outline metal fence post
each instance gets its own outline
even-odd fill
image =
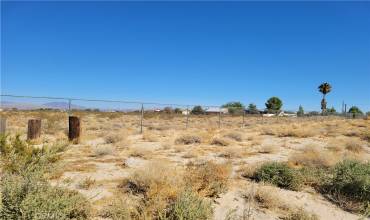
[[[68,101],[68,116],[71,116],[71,104],[72,100],[70,98]]]
[[[144,104],[141,104],[141,111],[140,126],[140,133],[143,133],[143,123],[144,109]]]
[[[218,125],[219,123],[219,130],[221,127],[221,108],[219,108],[219,120]]]
[[[186,129],[188,129],[189,119],[190,112],[189,111],[189,106],[187,106],[186,115]]]
[[[245,109],[243,109],[242,122],[242,128],[244,128],[245,124]]]

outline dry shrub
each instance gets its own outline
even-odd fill
[[[158,136],[157,136],[154,134],[149,132],[145,132],[143,135],[143,140],[150,142],[154,142],[158,141]]]
[[[276,126],[262,129],[262,134],[267,135],[274,135],[280,137],[294,137],[305,138],[314,136],[317,134],[317,130],[315,128],[307,127],[303,127],[302,125],[298,126],[299,125],[293,125],[283,126],[279,125],[281,126]]]
[[[240,142],[242,141],[242,135],[239,133],[235,132],[231,132],[225,135],[224,136],[224,137]]]
[[[276,152],[278,150],[277,146],[271,145],[263,145],[265,146],[261,146],[258,151],[260,153],[262,153],[267,154]]]
[[[308,213],[308,212],[301,208],[299,209],[291,209],[286,216],[281,219],[286,220],[317,220],[319,219],[318,216],[312,213]]]
[[[143,197],[143,201],[146,209],[149,212],[154,216],[161,216],[168,205],[176,201],[176,200],[184,188],[182,174],[181,170],[177,170],[170,166],[166,164],[158,162],[154,162],[149,164],[144,168],[137,170],[120,184],[120,187],[124,189],[124,191]]]
[[[134,157],[142,158],[147,159],[148,159],[150,154],[151,154],[152,151],[139,147],[138,147],[131,149],[131,151],[129,152],[129,156]]]
[[[188,164],[185,175],[186,177],[187,183],[194,191],[198,192],[201,196],[212,197],[216,197],[227,189],[228,184],[228,180],[231,172],[231,164],[217,164],[211,161],[204,162],[195,164],[195,163]]]
[[[244,194],[244,197],[249,200],[252,199],[258,203],[260,207],[265,208],[271,210],[276,210],[278,209],[287,210],[289,206],[285,202],[281,200],[279,196],[276,188],[274,187],[262,184],[262,185],[257,186],[256,190],[251,193],[247,194]]]
[[[261,145],[263,141],[262,138],[263,137],[258,136],[254,136],[247,139],[251,141],[251,145],[254,146]]]
[[[93,156],[96,157],[102,157],[108,155],[114,155],[115,150],[113,146],[109,145],[99,145],[101,146],[97,146],[93,148]]]
[[[228,146],[230,144],[228,140],[222,138],[216,137],[212,139],[211,144],[213,145],[224,146]]]
[[[85,178],[77,184],[77,186],[79,189],[83,189],[87,190],[89,189],[96,184],[96,180],[91,178],[92,177],[87,177]]]
[[[229,159],[235,158],[239,158],[241,157],[241,153],[240,150],[236,149],[232,149],[228,148],[229,149],[226,149],[217,156]]]
[[[361,136],[362,139],[366,141],[370,142],[370,131],[364,131]]]
[[[248,164],[250,165],[245,165],[241,167],[238,171],[241,175],[242,177],[247,178],[253,178],[254,175],[257,169],[258,170],[260,168],[261,164]]]
[[[311,137],[315,135],[315,130],[308,128],[288,128],[290,127],[283,129],[278,132],[278,136],[281,137],[295,137],[304,138]]]
[[[363,150],[363,147],[360,142],[356,141],[350,141],[346,143],[345,146],[346,150],[350,151],[354,153],[358,153],[363,152],[364,148]]]
[[[123,140],[123,137],[121,135],[117,134],[107,134],[109,135],[105,136],[104,141],[105,139],[105,143],[110,144],[116,143]]]
[[[179,137],[175,140],[175,144],[182,144],[186,145],[195,144],[200,144],[202,142],[200,137],[195,135],[184,135]]]
[[[328,151],[320,150],[316,147],[310,146],[306,146],[302,151],[294,154],[289,158],[289,162],[297,166],[321,167],[330,167],[334,165],[339,159],[339,156],[334,153],[329,153]]]

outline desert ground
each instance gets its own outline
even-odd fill
[[[87,213],[83,218],[94,219],[213,219],[217,220],[232,219],[322,219],[345,220],[366,218],[369,214],[369,188],[364,189],[362,186],[369,186],[370,134],[370,120],[362,119],[346,119],[338,117],[264,118],[255,116],[245,117],[244,122],[241,116],[223,116],[220,128],[217,115],[199,116],[190,115],[188,128],[186,128],[186,116],[171,114],[149,114],[144,116],[142,134],[140,130],[140,116],[135,114],[91,112],[73,112],[72,114],[80,117],[82,131],[80,141],[73,143],[68,142],[67,134],[68,124],[68,115],[64,112],[32,111],[10,111],[1,113],[7,120],[8,143],[18,135],[21,141],[26,141],[27,120],[33,118],[42,118],[42,134],[40,139],[25,143],[33,148],[63,146],[59,153],[58,160],[47,174],[47,182],[52,186],[76,191],[85,198],[88,204]],[[338,181],[340,165],[356,160],[356,164],[351,167],[362,166],[368,171],[359,171],[361,186],[351,185],[354,193],[360,188],[360,196],[353,198],[342,188],[337,191],[333,187]],[[6,175],[4,166],[1,175]]]

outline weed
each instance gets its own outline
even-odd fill
[[[292,190],[296,190],[300,188],[300,181],[299,174],[293,169],[287,166],[285,163],[270,162],[262,165],[254,174],[252,178],[258,181],[261,181],[270,183],[279,187]]]
[[[192,189],[200,194],[200,195],[208,197],[216,197],[227,189],[229,176],[231,171],[231,164],[217,164],[208,160],[207,162],[196,164],[189,164],[186,170],[186,176],[187,184],[190,185]]]
[[[199,136],[191,135],[184,135],[182,136],[177,138],[175,141],[176,144],[182,144],[186,145],[195,144],[200,144],[201,142],[201,138]]]

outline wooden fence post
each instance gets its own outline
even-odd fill
[[[30,119],[28,122],[28,129],[27,136],[27,140],[33,140],[39,138],[41,135],[41,119]]]
[[[69,135],[68,133],[69,140],[74,142],[77,143],[79,142],[80,134],[81,133],[80,120],[78,117],[74,116],[69,116]]]
[[[7,133],[6,132],[6,118],[4,117],[0,117],[0,135],[3,134]]]

